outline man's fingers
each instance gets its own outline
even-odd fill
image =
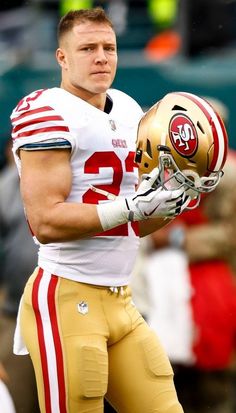
[[[155,168],[147,175],[146,176],[144,179],[148,181],[151,187],[154,184],[157,179],[158,179],[159,175],[160,172],[158,167]]]
[[[171,192],[171,198],[172,200],[176,200],[180,197],[182,197],[185,192],[185,189],[183,185],[182,187],[181,187],[178,189],[173,190],[169,191]]]
[[[182,205],[181,210],[181,211],[185,211],[184,210],[189,204],[191,200],[191,197],[190,196],[185,194]]]
[[[168,203],[169,215],[178,215],[185,210],[191,200],[191,197],[185,194],[183,194],[176,199],[167,200],[166,203],[167,205]]]

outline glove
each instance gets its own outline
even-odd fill
[[[181,188],[168,190],[159,185],[156,184],[159,176],[159,168],[154,168],[150,174],[146,175],[139,187],[135,196],[130,198],[126,198],[127,206],[130,212],[129,217],[129,221],[140,221],[148,218],[167,217],[174,217],[184,210],[190,201],[190,197],[186,196],[185,190],[183,186]]]
[[[145,175],[136,193],[132,196],[125,198],[118,198],[114,201],[97,205],[97,211],[104,231],[107,230],[130,221],[139,221],[152,218],[165,217],[174,217],[181,213],[187,206],[191,199],[186,195],[184,187],[172,190],[168,190],[157,184],[159,175],[159,169],[155,167],[149,175]]]

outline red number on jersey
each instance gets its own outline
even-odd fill
[[[21,99],[16,108],[16,111],[20,112],[26,110],[24,111],[29,110],[30,106],[30,102],[35,100],[47,89],[40,89],[42,90],[38,90],[32,93],[29,96],[22,99]]]
[[[97,188],[104,190],[118,196],[120,191],[120,186],[122,181],[123,175],[122,163],[118,156],[112,151],[108,151],[106,152],[95,152],[85,163],[84,172],[87,173],[99,174],[100,168],[108,167],[112,168],[114,172],[113,176],[113,180],[111,184],[103,185],[97,185]],[[92,191],[90,188],[83,196],[83,202],[97,204],[101,200],[107,200],[106,196],[99,193]],[[117,227],[97,235],[124,236],[128,236],[128,224],[124,224]],[[126,172],[133,172],[134,168],[138,166],[134,162],[134,152],[129,152],[129,153],[125,161],[125,166]],[[136,235],[138,235],[138,225],[136,222],[131,224]]]

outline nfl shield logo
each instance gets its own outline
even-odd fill
[[[115,120],[110,119],[109,121],[111,129],[114,131],[116,130],[116,125],[114,121]]]
[[[77,306],[78,310],[78,312],[84,315],[88,313],[88,305],[85,301],[81,301]]]

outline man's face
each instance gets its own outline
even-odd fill
[[[62,81],[67,90],[71,91],[79,95],[86,93],[93,95],[103,93],[110,87],[115,77],[117,61],[116,37],[112,28],[106,24],[86,22],[74,26],[72,30],[64,35],[60,47],[57,51],[57,59],[62,68]]]

